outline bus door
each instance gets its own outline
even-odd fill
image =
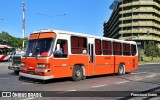
[[[54,58],[52,62],[50,63],[54,63],[51,65],[54,65],[54,69],[53,69],[55,77],[57,78],[58,77],[66,77],[71,76],[72,71],[71,71],[70,67],[71,67],[70,65],[71,61],[69,60],[68,49],[68,41],[64,39],[58,39],[56,45],[56,47],[54,53]]]
[[[95,73],[94,60],[94,45],[89,43],[88,45],[89,49],[89,75],[94,75]]]

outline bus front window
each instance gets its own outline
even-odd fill
[[[44,38],[42,39],[38,39],[30,40],[28,41],[28,45],[26,49],[25,55],[23,56],[28,57],[33,57],[37,56],[40,57],[38,56],[45,57],[50,56],[52,52],[51,51],[53,50],[51,50],[53,42],[54,42],[54,39],[52,38]]]

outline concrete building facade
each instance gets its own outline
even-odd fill
[[[114,1],[110,7],[113,11],[111,16],[109,20],[107,22],[105,21],[103,25],[104,27],[104,37],[117,38],[115,39],[131,40],[136,41],[139,47],[144,48],[146,43],[148,43],[148,41],[155,41],[155,42],[160,44],[160,0],[114,0]]]

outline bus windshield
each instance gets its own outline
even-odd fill
[[[53,38],[43,38],[41,39],[36,39],[30,40],[28,41],[28,45],[25,52],[24,57],[36,57],[34,56],[39,57],[46,57],[51,55],[52,51],[52,46],[53,48],[52,44],[53,44],[55,39]]]
[[[15,52],[15,48],[0,48],[0,55],[9,54],[11,54]]]

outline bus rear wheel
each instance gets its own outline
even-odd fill
[[[120,64],[118,70],[118,75],[122,75],[125,74],[125,68],[124,64]]]
[[[83,72],[82,68],[78,65],[75,65],[73,71],[72,75],[72,79],[75,81],[79,81],[83,79]]]

